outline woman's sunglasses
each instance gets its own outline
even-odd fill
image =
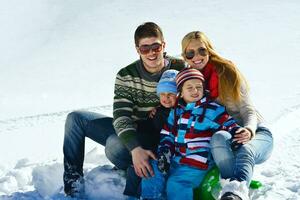
[[[185,57],[190,60],[190,59],[195,58],[193,57],[197,54],[196,53],[194,50],[190,50],[186,52],[185,53]],[[206,48],[201,47],[197,49],[197,51],[199,54],[199,55],[203,56],[207,56],[208,54],[208,52]]]
[[[162,49],[162,44],[158,43],[154,43],[150,45],[142,45],[139,47],[138,48],[141,54],[148,54],[151,50],[156,53],[160,52]]]

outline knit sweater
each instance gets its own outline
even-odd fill
[[[202,169],[207,169],[209,164],[210,150],[210,141],[212,136],[216,131],[225,130],[229,132],[233,135],[239,126],[232,117],[227,114],[225,107],[213,101],[208,101],[205,97],[196,102],[185,104],[179,104],[176,108],[171,110],[168,118],[168,122],[161,131],[160,143],[158,149],[158,154],[165,152],[166,148],[170,150],[173,160],[178,163],[187,165]]]
[[[263,122],[263,119],[255,108],[251,100],[245,84],[244,83],[241,87],[241,91],[242,97],[240,102],[238,103],[234,103],[231,101],[227,101],[226,108],[228,112],[237,122],[240,125],[251,130],[252,135],[252,139],[255,135],[255,133],[258,125]]]
[[[150,73],[146,71],[141,60],[138,60],[124,68],[123,68],[118,72],[116,77],[114,93],[113,114],[113,125],[117,134],[120,138],[129,151],[140,145],[137,139],[136,126],[136,120],[143,120],[147,118],[149,111],[150,111],[159,104],[159,99],[156,93],[156,87],[159,80],[162,74],[166,70],[171,69],[182,70],[185,66],[184,62],[179,59],[169,57],[165,57],[165,66],[160,72],[156,73]]]
[[[252,132],[252,137],[254,137],[258,124],[262,122],[262,118],[257,111],[254,106],[250,98],[249,93],[246,88],[246,84],[244,83],[243,82],[240,89],[241,93],[241,101],[236,103],[229,97],[228,98],[226,102],[226,109],[231,116],[236,120],[238,124],[248,129]],[[202,71],[206,81],[206,87],[210,92],[210,96],[215,99],[216,97],[216,101],[219,101],[218,95],[219,93],[218,89],[219,79],[217,72],[214,65],[212,63],[208,63]]]

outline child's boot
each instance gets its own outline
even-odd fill
[[[222,186],[222,190],[220,194],[220,200],[249,200],[249,190],[247,185],[245,181],[240,182],[235,180],[231,181],[227,180],[222,180],[221,182]]]

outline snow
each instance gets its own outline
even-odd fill
[[[286,199],[293,200],[300,199],[300,128],[299,122],[300,114],[300,83],[298,79],[300,72],[300,41],[299,14],[300,4],[299,0],[281,1],[277,0],[249,1],[230,0],[224,3],[220,0],[208,1],[193,0],[187,1],[177,1],[165,0],[158,3],[152,1],[140,0],[123,1],[119,0],[88,1],[56,0],[12,0],[0,2],[0,22],[1,26],[0,39],[0,91],[0,199],[8,200],[23,199],[67,199],[62,192],[63,155],[62,150],[64,123],[67,114],[73,110],[82,109],[112,115],[112,106],[114,77],[118,70],[138,58],[134,48],[133,35],[135,28],[141,23],[147,21],[155,21],[163,28],[167,45],[167,50],[170,55],[180,56],[180,41],[186,33],[195,30],[204,31],[212,41],[218,51],[225,57],[233,60],[248,79],[251,87],[251,95],[256,106],[269,123],[274,135],[274,150],[271,159],[255,168],[254,178],[263,182],[264,187],[254,195],[254,199]],[[103,147],[87,139],[86,144],[86,154],[84,166],[86,189],[89,199],[126,199],[122,194],[125,183],[123,172],[113,170],[111,164],[105,157]]]

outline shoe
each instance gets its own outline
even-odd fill
[[[84,196],[84,180],[81,176],[79,179],[75,180],[70,180],[69,182],[65,183],[64,190],[66,196],[69,196],[73,198],[83,198]]]
[[[249,195],[249,190],[245,180],[241,182],[234,180],[230,181],[229,179],[226,180],[222,179],[221,181],[222,189],[220,195],[220,200],[250,200]]]
[[[75,197],[78,198],[82,198],[84,194],[84,182],[83,175],[74,170],[70,167],[69,167],[67,171],[65,171],[63,176],[64,186],[64,191],[67,197],[68,196],[69,196],[73,198]]]
[[[227,192],[223,195],[222,196],[220,200],[242,200],[240,197],[231,192]]]

